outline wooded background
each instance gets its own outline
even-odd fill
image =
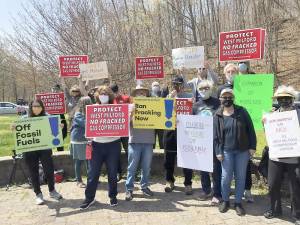
[[[251,61],[251,68],[257,73],[274,73],[276,77],[276,84],[290,84],[299,89],[300,85],[299,77],[300,73],[299,59],[300,55],[300,0],[67,0],[47,0],[43,1],[31,0],[29,5],[25,5],[17,18],[14,18],[14,34],[1,34],[0,55],[0,101],[14,101],[18,98],[31,99],[35,93],[50,91],[53,85],[60,82],[58,75],[58,55],[88,54],[91,62],[107,60],[112,81],[117,82],[125,92],[135,86],[134,75],[134,59],[138,56],[165,55],[165,71],[168,77],[173,73],[171,62],[171,52],[173,48],[204,45],[206,57],[212,67],[220,76],[220,83],[223,76],[222,71],[223,65],[218,62],[218,44],[219,32],[252,28],[265,28],[267,32],[266,48],[264,60],[256,61]],[[76,83],[76,79],[67,79],[67,86]],[[90,84],[92,86],[104,81],[97,81]]]

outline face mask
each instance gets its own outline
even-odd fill
[[[222,100],[221,103],[224,107],[231,107],[233,104],[233,100],[232,100],[224,99],[226,100]]]
[[[248,69],[246,64],[245,63],[241,63],[240,65],[239,63],[239,71],[243,73],[247,72],[247,68]]]
[[[227,83],[233,84],[235,75],[230,75],[227,80],[229,82]]]
[[[109,101],[109,96],[107,95],[99,95],[99,99],[102,105],[103,104],[107,104]]]
[[[282,99],[278,99],[278,103],[281,108],[288,108],[292,106],[293,104],[293,99],[291,98],[284,98]]]
[[[211,90],[207,90],[205,91],[199,91],[199,96],[204,100],[206,100],[211,97]]]
[[[160,87],[159,86],[155,86],[152,88],[152,92],[156,94],[159,93],[160,89]]]

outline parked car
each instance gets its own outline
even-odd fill
[[[15,114],[22,115],[27,113],[28,111],[28,106],[23,106],[25,105],[20,106],[14,103],[8,102],[0,102],[0,114]]]

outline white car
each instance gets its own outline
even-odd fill
[[[21,106],[14,103],[8,102],[0,102],[0,114],[19,114],[17,115],[26,114],[28,111],[28,106]]]

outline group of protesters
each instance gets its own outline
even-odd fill
[[[171,193],[175,188],[175,178],[174,173],[177,151],[177,130],[138,129],[133,127],[132,122],[135,110],[132,98],[141,97],[187,98],[193,100],[192,115],[211,116],[214,120],[214,140],[213,173],[200,171],[202,189],[199,198],[201,200],[210,200],[211,204],[218,206],[221,213],[227,212],[230,207],[231,184],[234,176],[235,184],[235,192],[234,208],[239,216],[245,215],[245,210],[242,204],[243,196],[246,202],[254,203],[254,199],[251,193],[252,180],[251,175],[251,158],[255,153],[257,144],[256,135],[253,124],[248,112],[245,108],[234,103],[235,96],[233,91],[234,77],[239,74],[252,74],[246,61],[238,64],[227,64],[224,69],[225,83],[217,87],[219,81],[218,76],[207,63],[203,67],[198,69],[197,76],[191,80],[187,81],[185,69],[179,70],[172,78],[171,88],[162,88],[157,81],[153,82],[150,90],[139,83],[129,96],[123,95],[117,84],[99,86],[87,91],[81,81],[68,91],[64,82],[60,85],[53,86],[52,92],[61,92],[64,88],[67,104],[68,124],[65,117],[61,115],[63,133],[65,139],[67,132],[67,123],[70,127],[70,154],[74,160],[75,176],[78,187],[85,188],[85,198],[79,209],[88,209],[95,201],[95,196],[101,171],[102,164],[106,164],[108,183],[108,194],[111,206],[118,205],[117,192],[118,181],[122,179],[123,172],[120,157],[122,147],[128,159],[125,187],[126,193],[125,199],[130,202],[134,197],[134,185],[138,168],[141,167],[140,189],[144,195],[150,197],[154,195],[150,188],[149,182],[152,159],[157,137],[159,147],[164,149],[165,153],[164,163],[166,184],[164,189],[165,193]],[[281,158],[277,159],[269,158],[268,163],[268,181],[270,201],[270,207],[263,215],[269,219],[281,216],[282,212],[281,197],[281,188],[283,173],[287,171],[290,190],[292,215],[296,220],[296,224],[300,224],[300,194],[299,171],[299,158]],[[92,104],[129,104],[130,124],[129,137],[96,137],[91,140],[85,137],[86,106]],[[53,173],[52,150],[23,153],[29,169],[37,204],[43,204],[44,200],[38,179],[38,164],[40,159],[43,166],[48,183],[51,198],[62,199],[61,195],[55,191]],[[300,111],[295,107],[294,102],[296,94],[295,90],[289,86],[281,86],[274,92],[274,99],[278,102],[279,108],[273,110],[272,113],[294,110],[300,115]],[[46,115],[43,103],[39,100],[35,100],[29,104],[29,117],[42,116]],[[185,195],[193,194],[192,182],[193,176],[193,169],[183,168]],[[87,182],[84,183],[81,174],[81,165],[85,165],[87,173]],[[92,147],[92,156],[90,160],[86,159],[86,147]]]

